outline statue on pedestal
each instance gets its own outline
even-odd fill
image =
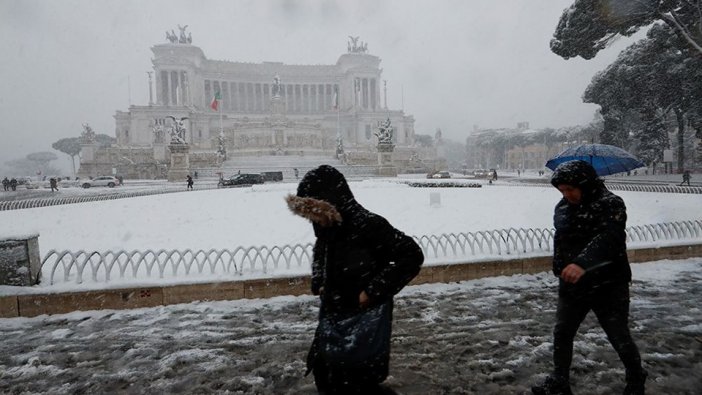
[[[226,140],[224,136],[224,134],[220,133],[218,137],[218,141],[217,154],[219,158],[223,161],[227,159],[226,148]]]
[[[391,121],[389,118],[384,122],[378,120],[378,130],[374,133],[377,138],[378,136],[378,144],[380,145],[385,144],[389,144],[393,145],[393,139],[394,129],[391,125]]]
[[[182,44],[192,44],[192,37],[191,33],[186,34],[186,29],[189,25],[182,26],[178,24],[178,28],[181,32],[177,36],[173,29],[170,32],[166,30],[166,38],[170,43],[175,44],[179,43]]]
[[[273,96],[276,97],[280,97],[281,95],[281,80],[278,74],[277,73],[274,77],[273,90]]]
[[[165,132],[163,124],[163,120],[155,119],[152,125],[152,132],[154,136],[154,143],[161,144],[165,143],[165,137],[164,139]]]
[[[186,142],[185,137],[186,139],[186,129],[184,125],[184,121],[190,118],[184,117],[177,119],[171,115],[166,117],[173,120],[174,125],[170,128],[169,133],[171,137],[170,144],[185,144]]]
[[[81,126],[83,127],[83,131],[81,134],[81,143],[86,144],[91,144],[95,142],[96,140],[96,134],[92,128],[90,127],[88,123],[85,123]]]
[[[170,31],[172,32],[166,31],[166,39],[171,43],[176,43],[178,42],[178,38],[175,34],[173,30]]]
[[[367,43],[362,42],[361,41],[359,45],[359,40],[360,36],[348,36],[350,40],[347,44],[347,49],[349,53],[367,53],[368,50]]]
[[[336,158],[342,161],[342,163],[346,163],[346,156],[343,145],[343,140],[340,136],[337,138],[336,151]]]
[[[180,29],[179,43],[185,44],[186,42],[187,44],[187,37],[185,33],[185,31],[188,26],[188,25],[183,26],[179,25],[178,24],[179,31]]]

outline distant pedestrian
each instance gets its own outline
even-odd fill
[[[196,171],[194,171],[194,178],[197,179],[198,179],[198,172]]]
[[[123,176],[121,175],[120,174],[117,178],[119,182],[119,185],[122,186],[123,184]]]
[[[554,172],[550,183],[560,191],[563,197],[554,208],[554,241],[553,272],[559,279],[553,346],[553,356],[554,370],[543,384],[532,387],[532,392],[537,395],[558,394],[572,394],[569,381],[575,335],[580,325],[590,311],[594,312],[609,341],[618,354],[625,367],[626,383],[624,394],[644,394],[644,386],[647,374],[642,366],[639,351],[631,336],[629,328],[629,316],[631,271],[626,250],[626,208],[622,199],[609,191],[598,177],[594,168],[586,161],[570,161],[559,165]]]
[[[690,172],[689,170],[685,170],[682,175],[683,181],[679,185],[681,186],[686,183],[687,183],[688,186],[691,186],[690,182],[691,176]]]
[[[58,191],[57,183],[57,179],[53,177],[51,178],[50,179],[50,184],[51,192]]]
[[[295,178],[298,179],[299,177],[299,172],[297,168],[295,168],[293,169]]]
[[[3,184],[4,191],[8,191],[10,183],[10,182],[6,176],[2,181],[2,186]]]
[[[16,188],[18,184],[18,181],[13,177],[10,181],[10,186],[12,190],[12,191],[16,191]]]
[[[189,175],[188,174],[186,178],[187,184],[187,188],[188,190],[192,190],[193,189],[193,185],[194,183],[193,178]]]

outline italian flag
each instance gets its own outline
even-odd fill
[[[214,111],[218,111],[219,103],[220,99],[221,101],[221,96],[219,91],[216,91],[211,103],[210,106]]]

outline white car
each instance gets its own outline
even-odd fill
[[[84,188],[89,188],[95,186],[106,186],[111,188],[119,185],[119,179],[115,177],[111,176],[100,176],[92,179],[82,180],[79,181],[79,185]]]
[[[447,171],[441,171],[434,173],[432,176],[432,178],[439,179],[447,178],[451,178],[450,173]]]

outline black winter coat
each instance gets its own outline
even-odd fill
[[[365,290],[372,302],[381,303],[400,291],[419,271],[424,258],[421,249],[413,239],[391,226],[386,219],[365,209],[355,199],[343,175],[332,166],[324,165],[308,172],[300,182],[296,196],[288,196],[288,204],[294,213],[311,220],[317,237],[313,252],[312,279],[312,292],[318,295],[323,287],[322,297],[323,307],[333,312],[353,312],[358,309],[358,295]]]
[[[342,215],[343,221],[340,225],[318,230],[314,251],[312,270],[312,293],[322,295],[322,307],[332,313],[353,313],[358,311],[360,292],[365,290],[373,303],[382,303],[397,293],[417,275],[423,261],[422,251],[412,238],[391,226],[385,218],[370,212],[356,203],[346,207]]]
[[[608,191],[601,181],[593,178],[576,186],[582,189],[583,194],[581,203],[576,205],[568,203],[564,197],[556,206],[554,216],[555,229],[553,271],[556,276],[560,276],[562,270],[570,263],[574,263],[586,270],[585,275],[575,284],[564,283],[561,279],[560,286],[561,292],[577,295],[588,294],[598,287],[610,284],[624,284],[631,281],[631,271],[626,251],[626,208],[622,199]],[[555,172],[554,178],[560,176]]]
[[[356,201],[342,174],[332,167],[324,165],[309,172],[301,180],[296,196],[288,196],[288,204],[294,213],[312,220],[315,233],[317,237],[313,251],[312,278],[312,293],[321,296],[320,316],[331,314],[337,317],[351,316],[360,312],[359,296],[363,290],[369,296],[371,305],[387,302],[418,274],[424,259],[421,249],[413,239],[395,228],[384,218],[367,210]],[[388,373],[389,349],[387,354],[378,361],[370,361],[362,371],[346,372],[351,376],[338,376],[362,382],[366,380],[382,381]],[[318,339],[316,334],[308,358],[308,368],[313,369],[315,365],[324,362],[319,360],[316,352]]]

